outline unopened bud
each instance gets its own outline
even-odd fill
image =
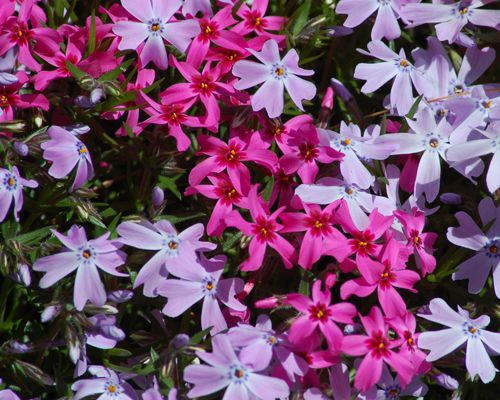
[[[151,196],[152,205],[156,208],[160,207],[163,204],[164,200],[164,194],[163,190],[159,187],[155,186],[152,191]]]
[[[267,298],[256,301],[254,304],[255,307],[261,309],[269,309],[277,307],[279,305],[279,301],[276,297],[272,296]]]
[[[334,92],[332,87],[330,86],[329,86],[326,91],[322,101],[321,107],[329,110],[333,110],[334,102]]]
[[[458,205],[462,203],[462,198],[459,194],[447,192],[440,195],[440,201],[444,203],[444,204],[453,205]]]
[[[174,348],[179,349],[184,347],[188,345],[189,343],[190,338],[189,337],[187,334],[177,334],[172,340],[172,342],[171,342],[174,347]]]
[[[43,311],[41,315],[41,322],[44,323],[53,320],[60,312],[62,308],[61,305],[51,305],[46,307]]]
[[[28,156],[29,152],[29,148],[28,145],[22,142],[15,141],[13,146],[16,153],[21,156],[24,157]]]

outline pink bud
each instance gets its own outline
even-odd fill
[[[279,305],[279,301],[276,297],[272,296],[261,300],[256,301],[254,304],[255,307],[261,309],[268,309],[277,307]]]
[[[330,86],[329,86],[326,91],[322,101],[321,107],[324,108],[331,110],[333,109],[334,105],[334,92],[332,87]]]

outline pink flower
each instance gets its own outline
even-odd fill
[[[300,129],[290,134],[287,141],[290,151],[285,153],[285,155],[280,159],[279,164],[287,175],[296,172],[304,183],[313,183],[319,170],[317,162],[326,164],[330,164],[334,161],[342,160],[344,155],[328,146],[328,143],[322,143],[319,138],[315,127]]]
[[[361,297],[366,297],[376,289],[379,301],[385,314],[390,317],[404,315],[406,312],[406,305],[403,299],[394,287],[403,288],[415,292],[417,291],[412,287],[420,278],[418,273],[406,269],[406,262],[408,255],[405,246],[393,239],[387,243],[385,248],[381,257],[381,263],[368,258],[364,259],[360,262],[357,265],[362,277],[347,281],[341,286],[341,296],[344,300],[354,294]]]
[[[284,35],[276,35],[268,33],[267,30],[278,31],[282,29],[287,20],[286,18],[278,16],[265,16],[268,6],[269,0],[254,0],[250,9],[244,2],[240,7],[237,14],[244,20],[233,28],[234,31],[242,35],[247,35],[253,31],[258,35],[262,35],[266,37],[273,38],[278,41],[284,39]]]
[[[399,353],[394,352],[392,349],[398,345],[399,341],[389,339],[388,334],[388,327],[384,320],[382,313],[378,307],[372,307],[369,316],[364,317],[360,317],[368,336],[360,335],[349,335],[344,337],[342,349],[346,353],[350,355],[357,356],[365,355],[358,368],[355,377],[354,384],[356,388],[365,391],[369,389],[378,382],[382,375],[382,370],[384,362],[390,366],[398,373],[398,377],[403,385],[408,384],[412,377],[414,369],[411,363],[406,357]]]
[[[142,1],[132,0],[121,0],[123,7],[139,21],[118,21],[113,27],[113,32],[122,38],[118,46],[120,50],[130,49],[135,50],[146,40],[140,54],[141,63],[144,68],[151,60],[159,69],[166,69],[168,65],[167,53],[165,48],[164,39],[175,46],[180,52],[185,52],[193,37],[200,33],[199,25],[195,20],[177,21],[172,18],[182,5],[182,0],[146,0]]]
[[[158,286],[158,294],[169,299],[163,309],[163,313],[169,317],[177,317],[203,298],[203,303],[201,315],[201,326],[203,330],[212,327],[211,334],[213,335],[227,328],[227,324],[221,311],[219,301],[237,311],[245,311],[246,307],[234,297],[243,290],[244,282],[239,278],[220,279],[226,263],[226,256],[219,256],[208,260],[203,255],[200,259],[200,264],[174,265],[169,265],[169,272],[181,279],[167,279]]]
[[[311,76],[315,71],[302,69],[298,65],[299,57],[296,51],[293,49],[288,52],[282,60],[280,57],[278,46],[275,40],[268,40],[264,45],[261,52],[248,49],[262,64],[245,60],[238,61],[234,66],[232,71],[235,76],[242,78],[233,86],[239,90],[243,90],[265,82],[252,97],[252,107],[255,112],[265,108],[270,118],[274,118],[278,117],[282,114],[284,106],[283,95],[284,88],[286,88],[292,100],[299,109],[303,111],[302,102],[303,99],[310,100],[316,95],[316,88],[314,84],[296,76]]]
[[[208,178],[213,185],[201,184],[189,187],[186,191],[186,195],[200,193],[204,196],[213,199],[218,199],[211,213],[209,221],[207,225],[207,233],[212,236],[220,236],[226,227],[225,218],[233,209],[233,204],[241,208],[248,208],[247,192],[241,193],[234,187],[227,175],[220,173],[219,174],[209,175]]]
[[[432,255],[433,249],[432,247],[437,238],[437,234],[432,232],[427,233],[423,233],[423,230],[425,222],[425,215],[415,207],[413,207],[410,214],[399,210],[395,211],[394,214],[402,224],[405,235],[408,241],[408,248],[413,251],[417,265],[422,270],[422,277],[433,272],[436,266],[436,260]]]
[[[296,232],[305,231],[301,244],[298,262],[304,269],[311,269],[313,264],[318,261],[323,254],[326,239],[339,243],[344,242],[347,246],[347,239],[338,230],[334,228],[335,218],[334,210],[338,204],[332,204],[326,207],[322,211],[320,206],[316,205],[308,205],[304,204],[303,206],[306,213],[283,213],[279,216],[285,226],[282,232]]]
[[[192,169],[189,175],[189,182],[191,186],[197,185],[208,175],[212,173],[218,173],[226,170],[233,185],[238,192],[243,193],[249,192],[250,184],[250,172],[246,166],[241,162],[246,161],[253,161],[263,166],[272,171],[277,161],[276,155],[263,147],[254,146],[250,146],[238,137],[230,138],[227,144],[218,138],[204,135],[200,135],[197,139],[201,148],[198,154],[205,154],[210,156],[201,162]]]
[[[289,340],[294,343],[305,341],[312,335],[316,334],[317,328],[323,334],[331,348],[338,351],[342,347],[343,336],[342,332],[335,322],[348,323],[353,323],[352,319],[356,314],[356,307],[350,303],[342,302],[331,305],[331,293],[328,287],[323,291],[321,289],[322,280],[317,280],[312,287],[312,299],[298,293],[288,294],[284,302],[291,305],[303,314],[293,322],[289,332]]]
[[[253,223],[245,221],[237,211],[233,211],[226,216],[226,222],[227,226],[237,227],[245,236],[252,237],[249,247],[249,258],[240,265],[241,271],[251,271],[259,269],[262,265],[267,247],[267,244],[279,253],[286,268],[291,268],[295,253],[293,246],[280,235],[278,234],[284,227],[277,223],[277,219],[285,207],[280,208],[271,214],[267,206],[261,197],[257,193],[257,186],[253,186],[249,193],[248,200],[248,204]]]

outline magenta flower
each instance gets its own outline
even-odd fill
[[[198,263],[196,251],[207,251],[215,249],[217,245],[207,242],[203,242],[199,240],[203,234],[204,228],[202,224],[196,224],[179,233],[175,229],[168,221],[162,220],[153,224],[144,220],[139,223],[129,222],[123,222],[116,228],[121,237],[117,240],[129,246],[146,250],[153,250],[158,251],[140,270],[134,282],[134,288],[144,284],[144,294],[149,297],[155,297],[158,286],[166,277],[170,267],[176,268],[196,265]]]
[[[285,207],[280,208],[271,214],[268,207],[257,193],[257,186],[253,186],[249,193],[248,202],[250,212],[253,222],[251,223],[243,219],[238,211],[233,211],[226,216],[226,222],[227,226],[236,227],[246,236],[251,238],[249,248],[249,258],[240,265],[241,271],[251,271],[259,269],[262,265],[267,247],[268,245],[278,252],[286,268],[291,268],[293,260],[295,256],[295,251],[292,245],[278,233],[283,229],[283,226],[277,223],[278,216],[284,211]]]
[[[395,288],[401,288],[416,292],[413,285],[420,280],[419,273],[406,269],[407,254],[406,247],[393,239],[387,243],[381,257],[381,263],[367,258],[357,264],[362,277],[353,279],[344,283],[341,288],[341,298],[345,300],[354,294],[360,297],[366,297],[376,290],[379,302],[385,314],[389,317],[401,316],[406,313],[406,305],[403,299]]]
[[[77,137],[61,127],[57,126],[51,126],[46,133],[50,136],[50,140],[41,144],[43,151],[43,158],[53,163],[48,171],[51,176],[57,179],[65,178],[76,167],[75,179],[70,188],[70,192],[82,186],[89,180],[93,178],[94,174],[91,157],[87,147]]]
[[[350,355],[357,356],[365,355],[358,368],[355,377],[354,384],[356,388],[365,391],[371,388],[381,378],[384,362],[390,366],[398,373],[398,377],[402,384],[406,385],[410,382],[414,369],[410,361],[403,355],[391,350],[398,345],[398,341],[389,339],[388,334],[388,327],[384,320],[383,314],[378,307],[372,307],[369,315],[365,317],[360,317],[368,336],[354,334],[345,336],[342,347],[344,352]]]
[[[403,231],[408,242],[407,243],[408,248],[413,252],[417,266],[422,270],[422,277],[433,272],[436,266],[436,259],[432,255],[434,250],[432,246],[433,246],[437,238],[437,234],[432,232],[423,233],[423,229],[425,224],[425,215],[415,207],[413,207],[411,213],[406,213],[401,210],[397,210],[393,213],[403,226]]]
[[[376,40],[368,43],[367,47],[369,52],[358,50],[363,54],[377,58],[384,62],[371,64],[363,63],[357,65],[353,77],[367,81],[360,90],[364,93],[371,93],[376,91],[383,85],[394,78],[394,82],[391,89],[390,98],[391,107],[396,109],[399,115],[405,115],[410,109],[413,103],[413,99],[412,82],[419,94],[423,93],[427,86],[431,86],[431,82],[426,80],[422,71],[413,66],[407,58],[403,49],[400,50],[399,55],[393,51],[381,41]]]
[[[177,317],[203,298],[201,317],[202,330],[212,327],[211,334],[213,335],[227,328],[227,324],[221,311],[219,301],[236,311],[246,311],[246,306],[240,303],[234,296],[243,291],[244,281],[238,278],[220,279],[226,263],[226,256],[220,256],[208,259],[202,256],[199,264],[181,264],[170,265],[168,269],[170,273],[181,279],[167,279],[160,284],[157,290],[158,294],[169,299],[163,309],[163,313],[169,317]]]
[[[101,394],[98,398],[100,400],[138,400],[137,395],[131,386],[116,373],[110,369],[99,366],[91,366],[89,369],[90,373],[96,377],[92,379],[84,379],[76,381],[70,388],[77,393],[74,394],[74,400],[79,400],[95,394]]]
[[[50,230],[65,247],[63,251],[57,254],[37,259],[33,265],[33,270],[46,273],[39,282],[40,288],[48,288],[77,269],[73,297],[76,309],[81,311],[89,299],[93,305],[102,306],[106,301],[106,293],[98,272],[98,268],[107,273],[115,276],[124,277],[129,275],[117,271],[117,268],[125,263],[126,256],[124,252],[120,251],[121,244],[108,240],[110,233],[108,232],[95,239],[88,240],[84,228],[73,225],[65,236],[54,230]]]
[[[280,166],[282,167],[285,174],[289,175],[296,172],[304,183],[313,183],[319,170],[317,162],[329,164],[343,159],[344,155],[328,146],[328,142],[321,141],[315,127],[310,127],[298,130],[290,134],[286,144],[290,149],[279,161]]]
[[[277,42],[269,39],[264,45],[261,52],[248,49],[262,64],[245,60],[238,61],[234,66],[232,71],[235,76],[241,78],[234,86],[237,90],[243,90],[265,82],[252,97],[252,107],[255,112],[265,108],[270,118],[275,118],[281,115],[284,107],[283,92],[285,87],[292,100],[299,109],[303,111],[302,100],[311,100],[316,94],[316,88],[314,84],[296,76],[311,76],[315,71],[302,69],[298,66],[299,56],[293,48],[281,60]]]
[[[338,204],[331,204],[322,210],[318,205],[308,205],[304,204],[303,206],[306,213],[283,213],[279,216],[284,225],[283,233],[288,232],[297,232],[306,231],[302,239],[298,261],[299,265],[306,269],[311,269],[313,264],[318,261],[324,252],[324,247],[326,240],[334,241],[339,243],[344,242],[347,246],[347,240],[344,235],[332,226],[336,223],[334,211]]]
[[[196,69],[200,67],[202,63],[206,59],[211,43],[221,47],[226,47],[227,43],[231,43],[235,37],[240,37],[235,33],[225,29],[237,22],[232,16],[232,8],[228,6],[223,8],[212,17],[205,16],[199,19],[199,23],[201,32],[193,40],[189,49],[186,61],[193,67]]]
[[[165,48],[164,39],[175,46],[180,52],[185,52],[193,37],[200,33],[200,28],[196,20],[177,21],[173,16],[180,9],[183,0],[171,0],[167,1],[157,0],[147,0],[143,1],[131,0],[121,0],[123,7],[139,21],[117,21],[113,27],[113,32],[122,38],[118,46],[118,50],[136,50],[145,40],[146,42],[139,54],[143,68],[151,61],[160,69],[166,69],[168,65],[167,53]]]
[[[458,265],[457,270],[452,276],[453,280],[460,280],[464,279],[468,280],[468,292],[475,294],[479,293],[484,286],[491,271],[493,279],[493,283],[496,296],[500,299],[500,207],[496,207],[491,198],[484,198],[479,204],[479,212],[483,227],[492,224],[487,233],[483,232],[469,215],[464,212],[458,212],[455,216],[459,223],[459,227],[452,227],[448,228],[447,237],[449,241],[458,246],[470,249],[476,252],[474,256]]]
[[[208,175],[212,173],[219,173],[226,169],[232,184],[237,191],[241,193],[246,193],[250,188],[250,172],[246,166],[241,162],[246,161],[252,161],[257,163],[272,171],[277,163],[277,158],[275,154],[261,145],[255,144],[251,146],[238,137],[233,137],[226,143],[220,139],[212,136],[199,135],[197,139],[200,146],[199,153],[208,155],[209,157],[198,164],[192,169],[189,175],[189,182],[191,186],[197,185]]]
[[[401,33],[397,19],[399,15],[403,1],[399,0],[368,0],[361,3],[359,0],[341,0],[337,5],[335,9],[336,13],[341,14],[347,14],[348,16],[343,25],[349,28],[353,28],[359,25],[368,18],[377,10],[377,14],[374,26],[371,32],[371,36],[372,40],[379,40],[383,38],[390,40],[398,38]]]
[[[259,36],[273,38],[279,42],[280,40],[285,39],[283,35],[270,34],[267,30],[278,31],[282,29],[287,21],[286,18],[278,16],[265,16],[269,4],[269,0],[254,0],[251,4],[250,8],[244,3],[242,4],[237,13],[242,20],[240,23],[233,28],[234,31],[244,36],[254,31]],[[227,2],[232,0],[226,0]]]
[[[285,303],[289,304],[300,312],[301,316],[294,321],[290,329],[288,338],[293,343],[297,343],[306,340],[311,336],[317,334],[318,329],[326,339],[330,347],[335,350],[340,350],[342,345],[343,337],[342,332],[335,322],[339,322],[347,324],[353,323],[353,318],[357,312],[355,306],[350,303],[345,302],[341,302],[331,305],[331,290],[327,287],[323,292],[321,289],[322,280],[317,280],[312,287],[312,299],[298,293],[293,293],[286,296]]]
[[[38,187],[38,183],[34,180],[26,180],[20,176],[18,168],[14,166],[11,170],[0,168],[0,223],[3,222],[12,203],[14,206],[14,216],[17,222],[19,219],[19,213],[22,209],[24,201],[23,196],[23,187],[35,188]]]
[[[489,27],[500,30],[500,10],[479,10],[478,8],[489,2],[484,0],[462,0],[451,4],[443,4],[443,2],[434,2],[431,4],[420,3],[404,5],[401,12],[403,17],[410,21],[412,27],[429,23],[438,23],[435,27],[437,36],[440,41],[446,40],[450,43],[458,41],[462,29],[469,23],[476,25]]]
[[[213,352],[210,354],[203,351],[197,351],[196,355],[209,365],[188,365],[184,371],[184,380],[195,385],[188,393],[188,398],[195,398],[218,392],[226,387],[223,399],[231,399],[248,400],[252,399],[273,400],[286,398],[289,394],[289,388],[286,382],[280,379],[263,375],[258,373],[268,366],[258,353],[252,353],[243,358],[237,356],[228,338],[224,335],[217,335],[212,338],[212,346]]]
[[[279,366],[285,371],[289,379],[294,383],[296,376],[304,376],[309,368],[307,362],[298,356],[292,351],[294,347],[288,340],[286,335],[277,333],[272,327],[272,323],[270,319],[267,315],[259,315],[255,327],[247,324],[240,324],[236,327],[231,328],[227,334],[233,346],[240,348],[240,357],[244,359],[252,357],[255,354],[259,354],[263,363],[270,363],[275,360],[274,370]]]
[[[449,328],[438,331],[427,331],[420,334],[418,341],[418,347],[430,350],[427,361],[435,361],[452,352],[467,342],[465,363],[472,380],[477,374],[484,383],[492,382],[497,371],[489,356],[485,346],[494,353],[500,353],[500,333],[483,330],[490,322],[490,317],[483,315],[475,319],[471,319],[468,312],[458,306],[458,313],[451,309],[443,299],[437,298],[432,300],[429,305],[430,314],[417,314],[422,318],[447,326]]]
[[[191,186],[186,190],[185,194],[188,195],[199,193],[206,197],[218,200],[212,210],[209,221],[207,225],[207,233],[212,236],[220,236],[223,232],[226,226],[225,219],[228,214],[233,210],[233,204],[241,208],[248,208],[247,192],[241,193],[234,187],[227,175],[220,173],[219,174],[209,175],[208,178],[212,185],[202,184]]]

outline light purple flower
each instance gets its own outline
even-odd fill
[[[38,183],[34,180],[26,180],[20,176],[18,168],[14,166],[11,170],[0,168],[0,223],[3,222],[12,203],[14,204],[14,216],[17,222],[19,219],[19,213],[22,209],[23,205],[23,187],[35,188],[38,187]]]
[[[199,240],[203,234],[204,228],[202,224],[195,224],[179,234],[168,221],[162,220],[153,224],[144,220],[139,223],[129,222],[123,222],[118,226],[117,231],[121,237],[117,240],[134,248],[158,251],[140,270],[134,283],[134,288],[144,284],[144,294],[149,297],[157,296],[156,290],[158,286],[166,277],[170,267],[177,269],[192,267],[197,268],[197,251],[209,251],[215,249],[217,245],[207,242],[203,242]]]
[[[483,227],[493,222],[493,224],[486,234],[481,230],[470,216],[463,212],[458,212],[455,216],[459,223],[459,227],[452,227],[448,228],[447,237],[449,241],[458,246],[467,248],[476,251],[476,255],[460,264],[457,271],[452,274],[453,280],[469,279],[468,291],[475,294],[480,292],[484,286],[491,270],[493,275],[493,280],[496,296],[500,299],[500,207],[495,207],[491,198],[485,198],[479,204],[479,211]]]
[[[371,36],[372,40],[379,40],[383,38],[390,40],[398,38],[401,33],[397,19],[400,13],[401,5],[405,1],[397,0],[341,0],[335,8],[336,14],[347,14],[348,16],[344,23],[345,27],[353,28],[359,25],[368,18],[377,10],[377,14],[374,26],[371,32]]]
[[[76,172],[75,179],[70,188],[70,192],[82,186],[93,177],[94,173],[92,162],[88,149],[82,141],[66,130],[58,126],[51,126],[47,132],[51,139],[41,144],[41,148],[44,150],[43,155],[44,159],[53,162],[48,172],[51,176],[57,179],[61,179],[67,176],[76,166]]]
[[[33,266],[33,270],[46,273],[39,282],[40,288],[48,288],[77,269],[74,291],[74,303],[77,310],[81,311],[89,299],[94,305],[101,306],[106,303],[106,293],[98,272],[98,268],[111,275],[122,277],[129,275],[119,272],[115,269],[124,264],[126,257],[125,253],[119,250],[121,244],[114,241],[107,240],[110,235],[109,231],[96,239],[88,240],[84,228],[73,225],[65,236],[54,230],[50,230],[66,248],[60,253],[38,259]]]
[[[475,129],[482,134],[484,138],[469,141],[453,145],[446,152],[447,157],[450,162],[460,162],[464,160],[473,159],[489,154],[493,154],[486,177],[486,183],[490,193],[494,193],[500,186],[500,121],[490,124],[487,130]]]
[[[21,400],[19,396],[16,393],[9,389],[4,389],[6,390],[0,390],[0,399],[5,400]]]
[[[277,333],[272,327],[272,323],[270,319],[267,315],[260,315],[257,319],[255,326],[240,323],[237,327],[231,328],[227,334],[233,346],[240,349],[240,358],[246,359],[252,357],[252,354],[258,354],[262,359],[262,364],[270,364],[272,360],[277,362],[284,370],[292,382],[296,381],[296,376],[304,376],[309,367],[306,361],[295,354],[292,350],[293,347],[287,339],[286,335]]]
[[[499,30],[500,28],[500,10],[483,10],[477,9],[485,4],[493,0],[462,0],[451,4],[443,4],[439,2],[434,2],[431,4],[423,3],[404,5],[401,11],[401,15],[411,22],[411,27],[429,23],[438,23],[435,27],[438,39],[442,41],[446,40],[450,43],[458,41],[461,30],[468,23],[475,25],[490,27]]]
[[[471,319],[468,312],[458,306],[458,313],[451,309],[443,299],[437,298],[432,300],[429,305],[430,314],[417,314],[422,318],[444,325],[450,328],[438,331],[427,331],[420,334],[418,340],[418,347],[430,350],[426,360],[431,362],[439,359],[452,352],[463,344],[467,342],[466,355],[466,367],[472,380],[477,374],[484,383],[490,382],[495,378],[496,370],[486,350],[485,345],[495,353],[500,353],[500,334],[482,329],[490,323],[490,317],[483,315],[475,319]]]
[[[221,311],[219,301],[236,311],[246,311],[246,306],[241,303],[234,297],[243,290],[244,280],[237,278],[220,279],[225,267],[226,256],[217,256],[211,259],[207,259],[201,255],[200,263],[186,264],[173,264],[168,267],[169,272],[181,279],[167,279],[158,286],[157,293],[169,299],[163,309],[163,313],[170,317],[176,317],[182,314],[194,304],[203,299],[201,322],[202,329],[213,327],[211,334],[215,334],[227,328],[227,324]]]
[[[177,21],[173,16],[180,8],[183,2],[182,0],[145,0],[141,1],[133,0],[121,0],[122,6],[139,21],[118,21],[113,27],[113,32],[122,38],[118,46],[119,50],[135,50],[146,40],[140,54],[141,63],[144,68],[151,60],[159,69],[166,69],[168,65],[168,59],[164,39],[175,46],[180,52],[185,52],[190,43],[192,38],[200,33],[199,23],[194,19],[182,21]]]
[[[449,146],[449,136],[453,129],[446,119],[442,119],[437,125],[432,111],[428,108],[423,108],[416,116],[416,121],[406,118],[408,124],[414,133],[397,133],[384,135],[377,139],[379,142],[392,144],[398,146],[397,150],[393,150],[393,154],[411,154],[423,152],[422,156],[419,163],[415,184],[415,197],[418,198],[424,193],[427,199],[430,203],[436,198],[439,192],[440,184],[441,170],[440,157],[447,161],[445,152]]]
[[[391,89],[390,98],[391,107],[396,109],[400,115],[407,114],[413,103],[413,98],[412,82],[416,90],[420,95],[431,83],[424,77],[424,71],[420,70],[410,63],[403,49],[400,50],[399,55],[393,51],[381,41],[372,41],[367,44],[369,52],[359,49],[362,54],[378,58],[384,62],[378,63],[362,63],[357,65],[353,76],[358,79],[367,80],[361,89],[362,93],[372,93],[379,89],[380,87],[394,78],[394,82]]]
[[[217,335],[212,338],[212,353],[197,350],[196,355],[209,365],[188,365],[184,371],[184,380],[195,385],[188,393],[188,398],[194,398],[218,392],[225,388],[224,396],[220,396],[222,400],[244,400],[259,399],[266,400],[285,399],[289,394],[289,388],[285,381],[277,378],[262,375],[258,373],[267,367],[258,353],[247,354],[243,356],[237,356],[228,338],[224,335]]]
[[[253,54],[262,64],[246,60],[241,60],[235,63],[232,71],[235,76],[241,78],[234,86],[237,90],[243,90],[265,82],[252,97],[252,107],[255,112],[265,108],[270,118],[278,117],[282,114],[284,106],[283,94],[285,87],[292,100],[299,109],[303,111],[302,100],[311,100],[316,94],[316,88],[314,84],[296,76],[310,76],[314,74],[314,70],[306,70],[298,67],[299,56],[293,48],[281,59],[277,42],[271,39],[264,44],[261,52],[257,52],[249,48],[247,50]]]
[[[118,374],[111,370],[100,366],[90,366],[89,371],[96,378],[79,380],[72,384],[71,389],[76,392],[74,395],[74,400],[79,400],[95,394],[100,394],[97,400],[136,400],[138,399],[137,395],[131,386],[127,382],[120,378]]]
[[[202,14],[212,15],[213,13],[211,6],[210,0],[183,0],[182,10],[182,14],[185,16],[189,15],[194,16],[199,12],[204,13]]]

